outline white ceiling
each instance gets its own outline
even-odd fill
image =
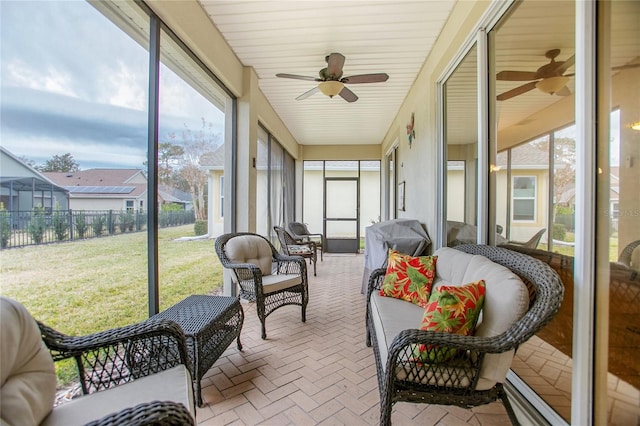
[[[380,144],[449,15],[455,0],[423,1],[233,1],[199,0],[203,7],[243,64],[254,67],[258,75],[260,88],[298,142],[303,145],[348,144]],[[276,72],[318,77],[318,71],[326,66],[325,56],[333,52],[342,53],[346,58],[343,70],[345,76],[360,74],[386,72],[390,77],[385,83],[355,84],[348,87],[360,98],[355,103],[348,103],[338,96],[330,99],[319,92],[306,99],[298,101],[295,97],[316,86],[316,82],[277,78]]]
[[[234,0],[230,1],[198,0],[243,64],[254,67],[258,75],[260,88],[298,142],[305,145],[380,144],[447,19],[456,0],[380,1],[326,1]],[[504,70],[533,71],[550,61],[543,55],[549,49],[562,49],[557,61],[564,61],[574,54],[575,5],[573,1],[556,1],[552,9],[549,2],[523,1],[504,23],[495,28],[494,56],[496,73]],[[446,131],[449,143],[473,143],[477,138],[476,76],[475,55],[471,53],[455,73],[447,93],[449,102],[447,114],[457,124]],[[359,96],[358,102],[348,103],[338,96],[331,99],[319,93],[300,101],[294,99],[315,86],[316,82],[278,78],[275,73],[285,73],[316,77],[320,69],[326,67],[325,56],[333,52],[345,55],[344,76],[384,72],[391,76],[385,83],[353,84],[348,87]],[[509,100],[498,102],[497,117],[499,129],[527,122],[532,114],[564,99],[533,90]],[[638,24],[634,21],[640,2],[621,2],[629,13],[622,13],[614,30],[615,41],[611,61],[613,67],[638,60],[633,39]],[[501,93],[525,83],[497,81],[496,92]],[[573,78],[566,86],[573,92]],[[575,71],[572,66],[567,72],[571,76]]]

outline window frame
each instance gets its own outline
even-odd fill
[[[517,223],[534,223],[537,221],[538,185],[538,180],[536,175],[512,175],[511,180],[512,188],[514,188],[511,194],[511,218],[512,222]],[[528,200],[533,200],[533,210],[531,219],[516,219],[516,201],[526,201]],[[533,196],[516,196],[516,190],[515,192],[516,185],[515,183],[517,179],[523,179],[526,178],[531,178],[533,182]]]

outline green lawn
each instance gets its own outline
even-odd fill
[[[0,251],[1,294],[16,299],[26,306],[37,319],[66,334],[79,335],[116,327],[140,321],[148,317],[147,232],[140,232],[76,241],[4,250]],[[213,240],[176,241],[178,237],[193,236],[193,225],[159,229],[160,309],[165,309],[190,294],[209,294],[220,288],[222,281],[222,268],[215,253]]]

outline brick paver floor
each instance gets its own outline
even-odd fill
[[[337,255],[325,254],[323,262],[318,261],[317,277],[309,275],[310,294],[306,324],[300,321],[301,308],[293,306],[282,307],[267,318],[267,340],[260,339],[260,327],[254,304],[243,303],[245,322],[241,335],[243,350],[239,352],[233,344],[220,358],[202,380],[204,406],[197,410],[198,425],[377,425],[379,416],[379,399],[373,353],[365,344],[365,296],[360,293],[362,283],[363,255]],[[495,403],[469,410],[451,407],[420,404],[396,403],[392,416],[393,425],[495,425],[510,424],[502,403]]]

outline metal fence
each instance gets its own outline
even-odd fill
[[[97,211],[93,210],[57,210],[35,209],[31,211],[21,211],[11,212],[4,210],[0,210],[0,249],[11,248],[32,245],[83,239],[127,233],[145,231],[147,223],[147,213],[138,211],[112,210]],[[193,211],[162,211],[158,213],[158,227],[162,228],[195,223],[195,215]]]

